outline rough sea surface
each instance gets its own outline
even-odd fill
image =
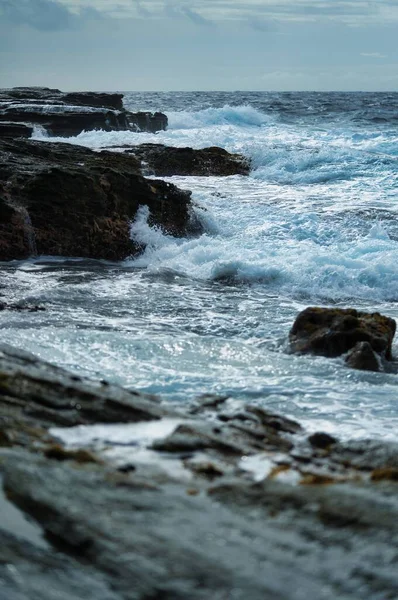
[[[91,376],[104,378],[147,392],[158,393],[171,403],[184,403],[204,393],[228,394],[237,404],[248,400],[301,421],[310,431],[321,430],[343,437],[398,439],[398,375],[353,371],[344,366],[343,360],[286,354],[286,337],[298,312],[309,305],[338,306],[380,312],[398,320],[398,93],[126,93],[125,106],[132,110],[162,110],[169,116],[169,130],[155,134],[124,132],[87,132],[66,141],[96,149],[148,142],[199,148],[217,145],[251,158],[253,168],[249,177],[173,177],[168,180],[192,191],[197,212],[206,227],[206,233],[197,239],[174,239],[147,225],[147,212],[143,208],[132,228],[132,235],[148,245],[143,256],[117,264],[79,259],[46,257],[0,265],[0,285],[4,300],[43,304],[47,310],[40,313],[0,312],[0,339],[30,351],[54,363]],[[39,131],[34,138],[45,139]]]

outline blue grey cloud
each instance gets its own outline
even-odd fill
[[[182,9],[181,7],[181,13],[194,23],[198,25],[203,25],[208,26],[214,24],[210,20],[205,18],[195,11],[187,7],[183,7]]]
[[[102,18],[100,12],[93,8],[88,7],[81,10],[79,15],[75,14],[63,4],[55,0],[0,0],[0,15],[3,23],[9,23],[13,25],[26,25],[34,29],[42,31],[58,31],[72,29],[78,26],[82,20]]]

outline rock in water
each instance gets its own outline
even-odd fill
[[[126,153],[130,153],[143,161],[147,169],[157,176],[171,176],[175,175],[188,176],[214,176],[247,175],[250,170],[250,165],[248,160],[244,156],[237,154],[232,154],[221,148],[217,147],[212,147],[201,149],[167,147],[161,144],[152,144],[148,143],[139,145],[127,150]]]
[[[35,254],[74,256],[120,260],[138,252],[141,248],[130,239],[130,226],[140,206],[147,206],[149,210],[149,223],[158,225],[170,235],[181,236],[200,231],[200,226],[193,216],[190,193],[166,182],[146,179],[141,175],[139,162],[134,157],[108,152],[95,152],[85,148],[67,144],[55,144],[25,140],[5,141],[0,142],[0,260],[20,259]]]
[[[395,320],[377,313],[366,313],[351,309],[309,307],[298,315],[289,335],[289,343],[291,351],[298,353],[311,353],[328,357],[336,357],[356,348],[348,359],[348,363],[351,367],[372,370],[378,370],[378,360],[374,353],[387,360],[392,360],[392,342],[396,329],[396,324]],[[364,341],[368,345],[361,345]]]
[[[125,110],[123,106],[123,94],[113,94],[86,92],[64,93],[57,89],[39,88],[16,88],[0,90],[0,122],[7,122],[7,127],[0,127],[0,137],[9,137],[12,132],[17,136],[26,134],[26,127],[43,126],[49,135],[66,137],[75,136],[85,130],[101,129],[106,131],[123,130],[154,132],[166,129],[167,125],[167,117],[162,113],[139,112],[133,113]]]
[[[380,365],[379,360],[377,355],[372,348],[369,342],[359,342],[355,345],[353,349],[349,351],[345,360],[346,364],[352,368],[361,369],[359,370],[380,371]]]

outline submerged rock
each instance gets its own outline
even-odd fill
[[[175,175],[188,176],[214,176],[247,175],[250,170],[250,162],[240,154],[232,154],[219,147],[212,147],[201,149],[167,147],[161,144],[141,144],[124,151],[140,159],[146,170],[157,176],[171,176]]]
[[[141,174],[139,162],[132,157],[108,152],[99,153],[74,145],[22,140],[15,141],[10,140],[0,142],[0,260],[20,259],[36,254],[75,256],[120,260],[139,252],[142,248],[130,239],[130,225],[141,205],[149,208],[149,223],[158,225],[169,235],[183,236],[201,232],[201,228],[193,213],[189,192],[180,190],[174,185],[161,181],[145,179]]]
[[[106,131],[125,130],[154,132],[165,129],[167,125],[167,117],[161,113],[140,112],[134,113],[124,110],[122,94],[113,94],[85,92],[64,93],[57,89],[41,88],[13,88],[0,91],[0,121],[11,121],[15,123],[23,123],[42,126],[49,135],[66,137],[75,136],[85,130],[101,129]],[[10,127],[4,130],[0,126],[0,136],[10,135]],[[23,134],[25,130],[17,129],[14,125],[15,135]]]
[[[395,320],[377,313],[366,313],[351,309],[309,307],[298,315],[289,334],[289,343],[291,351],[299,353],[311,353],[331,357],[336,357],[346,353],[352,351],[347,361],[351,367],[371,370],[379,370],[379,362],[377,356],[387,360],[392,360],[392,342],[396,329],[396,324]]]

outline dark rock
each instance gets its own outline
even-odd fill
[[[61,94],[62,100],[67,104],[79,106],[84,106],[108,108],[120,111],[124,110],[123,103],[123,94],[111,93],[78,92],[74,92]]]
[[[377,313],[366,313],[351,309],[309,307],[298,315],[289,335],[289,342],[291,351],[299,353],[312,353],[329,357],[335,357],[345,353],[353,348],[360,342],[368,342],[372,350],[387,360],[392,360],[392,342],[396,329],[396,324],[395,320]]]
[[[43,87],[17,87],[13,88],[0,90],[0,102],[11,101],[29,101],[33,103],[39,103],[59,104],[63,103],[76,106],[86,106],[107,108],[120,111],[123,110],[123,94],[113,93],[79,92],[63,93],[58,89]]]
[[[0,350],[0,445],[8,446],[13,445],[30,446],[32,440],[46,439],[46,431],[51,426],[71,426],[82,424],[131,422],[156,420],[175,413],[164,408],[152,396],[132,391],[128,391],[114,385],[103,386],[100,382],[94,382],[86,378],[77,378],[63,369],[51,365],[30,354],[15,349],[2,343]],[[49,452],[60,455],[53,447]]]
[[[125,130],[129,128],[124,112],[112,111],[108,109],[87,107],[79,107],[51,105],[35,105],[27,104],[22,106],[18,105],[12,105],[5,108],[0,108],[0,121],[8,121],[32,123],[44,127],[47,133],[52,136],[68,137],[77,135],[83,131],[99,129],[107,131],[120,130]]]
[[[398,482],[398,468],[385,467],[385,468],[376,469],[372,472],[371,477],[371,481],[393,481]]]
[[[46,310],[44,306],[36,305],[31,305],[22,303],[20,304],[8,304],[1,301],[0,302],[0,311],[5,310],[20,311],[37,312],[41,312]]]
[[[323,449],[327,449],[332,445],[337,443],[338,441],[336,438],[326,433],[320,432],[316,432],[308,437],[308,440],[313,447]]]
[[[349,351],[345,359],[346,364],[350,367],[361,370],[376,371],[380,371],[380,364],[379,359],[369,342],[365,341],[363,342],[358,342],[353,349]]]
[[[66,137],[77,135],[85,130],[101,129],[106,131],[119,130],[126,130],[156,132],[167,128],[167,117],[161,113],[139,112],[134,114],[123,109],[123,94],[113,94],[85,92],[64,93],[57,89],[43,88],[17,88],[0,90],[0,121],[11,121],[39,125],[45,128],[49,135]]]
[[[130,225],[141,205],[149,208],[149,223],[157,225],[171,235],[183,236],[201,232],[200,224],[194,219],[190,199],[190,192],[182,191],[173,185],[162,181],[148,180],[141,175],[139,163],[133,157],[107,152],[98,153],[75,145],[20,140],[0,142],[0,260],[20,259],[35,254],[75,256],[121,260],[143,249],[130,239]]]
[[[196,399],[195,405],[190,408],[190,414],[197,414],[211,410],[216,410],[228,400],[229,396],[225,396],[213,394],[205,394]]]
[[[257,416],[261,423],[266,426],[277,431],[281,431],[294,434],[302,431],[302,427],[297,422],[282,416],[269,412],[265,410],[260,407],[254,406],[247,406],[246,409],[249,412]]]
[[[216,147],[212,147],[196,150],[188,147],[184,148],[169,147],[159,144],[141,144],[125,151],[132,154],[141,160],[148,171],[157,176],[171,176],[175,175],[188,176],[212,176],[247,175],[250,170],[250,164],[246,158],[237,154],[231,154],[222,148]]]
[[[158,131],[167,130],[168,120],[166,115],[160,112],[151,113],[149,112],[140,112],[134,113],[127,111],[126,113],[126,117],[129,128],[135,131],[139,131],[156,133]]]
[[[7,121],[0,122],[0,138],[7,138],[22,137],[29,138],[33,133],[33,126],[25,123],[18,123]]]

